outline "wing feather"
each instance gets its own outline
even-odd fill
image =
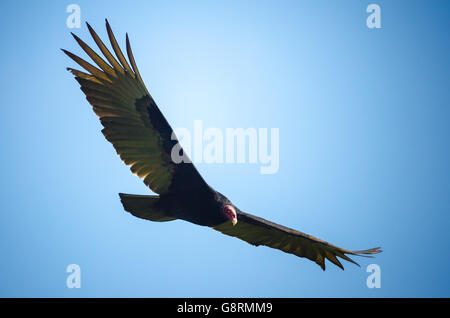
[[[102,53],[108,61],[113,67],[114,69],[122,74],[125,73],[123,69],[101,40],[97,34],[89,24],[90,23],[86,23],[90,33]]]
[[[127,54],[128,56],[136,77],[141,84],[144,85],[143,81],[140,74],[137,66],[135,62],[134,55],[133,55],[129,39],[128,34],[126,34],[126,44]]]
[[[107,19],[106,20],[105,19],[108,36],[112,47],[117,57],[125,70],[134,78],[135,76],[124,56],[118,44],[114,35]]]
[[[114,76],[115,72],[113,68],[107,64],[104,60],[83,41],[77,36],[73,33],[71,33],[71,34],[80,46],[93,61],[106,73],[112,76]]]
[[[74,54],[63,49],[62,50],[62,51],[83,68],[94,76],[105,81],[111,81],[105,73],[88,62]]]

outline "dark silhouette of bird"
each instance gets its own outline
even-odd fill
[[[357,251],[353,251],[341,248],[307,234],[274,223],[253,215],[241,211],[226,197],[209,186],[188,159],[176,164],[171,158],[172,149],[179,143],[172,129],[146,88],[136,65],[127,33],[126,42],[127,61],[118,44],[107,20],[106,29],[115,57],[88,23],[88,29],[104,58],[99,55],[72,32],[74,38],[96,66],[65,50],[62,51],[81,66],[85,71],[68,68],[80,85],[83,92],[104,127],[102,132],[106,139],[111,143],[122,160],[156,195],[147,195],[119,194],[124,209],[136,217],[158,222],[165,222],[180,219],[203,226],[207,226],[224,234],[238,238],[256,246],[263,245],[314,261],[325,271],[325,259],[344,269],[337,257],[356,264],[348,255],[367,256],[381,252],[380,248]],[[180,154],[186,155],[180,148]]]

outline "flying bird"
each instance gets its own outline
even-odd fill
[[[344,269],[338,258],[359,265],[347,255],[369,256],[381,252],[380,248],[357,251],[353,251],[341,248],[312,236],[241,211],[226,197],[209,186],[192,163],[188,159],[176,164],[171,158],[171,151],[178,142],[172,129],[145,86],[137,67],[131,48],[127,33],[126,38],[126,50],[128,61],[121,50],[107,20],[106,29],[115,57],[87,22],[88,30],[104,57],[104,59],[72,32],[74,38],[96,66],[65,50],[62,51],[84,69],[83,71],[72,68],[67,68],[75,77],[104,128],[102,132],[106,139],[111,143],[122,160],[156,195],[139,195],[119,193],[124,209],[136,217],[157,222],[166,222],[180,219],[199,225],[209,227],[224,234],[238,238],[256,246],[262,245],[280,250],[315,262],[325,271],[325,259]],[[186,155],[180,148],[180,154]]]

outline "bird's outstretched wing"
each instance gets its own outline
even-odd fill
[[[188,186],[190,190],[207,185],[192,163],[188,162],[174,163],[171,157],[171,151],[178,142],[177,138],[172,138],[173,131],[145,87],[135,62],[128,37],[126,35],[126,49],[129,61],[128,63],[117,43],[109,24],[106,19],[106,25],[108,36],[117,59],[111,53],[92,28],[87,24],[89,30],[95,42],[107,61],[97,54],[84,42],[76,36],[72,34],[80,46],[98,67],[96,67],[70,52],[63,50],[66,54],[83,68],[88,73],[71,68],[67,68],[75,77],[104,127],[102,132],[106,139],[112,143],[116,151],[125,164],[130,166],[132,172],[142,178],[145,184],[153,191],[159,194],[163,194],[178,187],[177,191]],[[178,148],[181,154],[183,149]]]
[[[381,252],[380,248],[376,248],[360,251],[352,251],[340,248],[310,235],[294,230],[238,210],[237,215],[238,222],[234,227],[229,221],[213,228],[224,234],[236,237],[249,243],[256,246],[262,245],[281,250],[287,253],[293,254],[300,257],[305,257],[315,262],[325,271],[325,259],[327,259],[342,269],[344,269],[337,257],[341,258],[357,265],[359,265],[345,254],[352,255],[367,256],[371,254],[376,254]]]

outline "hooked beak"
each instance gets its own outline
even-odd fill
[[[235,226],[236,225],[238,221],[237,222],[237,218],[233,218],[231,221],[233,226]]]

